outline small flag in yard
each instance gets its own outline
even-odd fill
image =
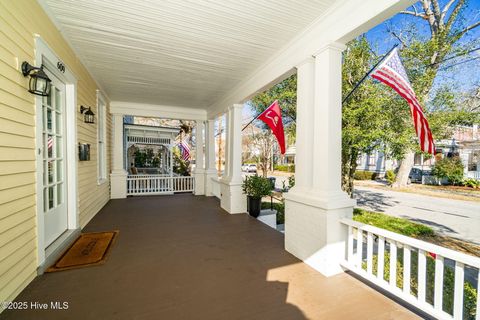
[[[182,158],[185,162],[186,161],[190,158],[190,149],[186,140],[182,140],[178,145],[180,149]]]
[[[285,140],[283,124],[280,107],[276,99],[268,108],[256,118],[259,119],[266,123],[271,129],[273,134],[276,136],[279,146],[280,146],[281,154],[285,154]]]
[[[420,147],[422,151],[434,154],[435,148],[432,134],[430,130],[429,125],[422,108],[409,81],[404,67],[399,57],[397,48],[394,48],[381,64],[372,71],[371,76],[387,85],[393,89],[408,102],[413,120],[417,136],[419,139]]]

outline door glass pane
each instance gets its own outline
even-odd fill
[[[47,153],[48,158],[52,158],[53,156],[53,151],[54,137],[52,135],[48,135],[47,142],[47,148],[48,152]]]
[[[47,128],[48,132],[51,132],[52,130],[52,111],[49,109],[47,109]]]
[[[57,134],[61,134],[62,132],[62,114],[57,112],[56,114],[55,112],[56,116],[56,132]]]
[[[43,161],[43,180],[42,180],[45,186],[46,183],[47,185],[47,179],[46,175],[47,169],[47,161]]]
[[[63,184],[58,184],[57,187],[57,205],[61,205],[63,202]]]
[[[51,94],[46,97],[47,98],[46,100],[46,104],[51,107],[52,103],[51,105],[52,99]],[[52,88],[53,90],[53,85]]]
[[[55,107],[57,111],[61,111],[61,99],[60,94],[61,96],[60,89],[59,91],[56,87],[55,89],[55,105],[56,105]]]
[[[62,151],[63,144],[62,140],[64,140],[59,136],[57,136],[56,139],[56,158],[59,158],[63,156],[63,149]]]
[[[48,209],[49,209],[53,208],[54,204],[54,186],[52,186],[48,188]]]
[[[54,161],[49,161],[48,164],[48,184],[53,183],[54,173]]]
[[[47,205],[48,199],[47,188],[44,188],[43,191],[43,211],[46,212],[47,210]]]
[[[57,161],[57,180],[58,182],[62,182],[63,180],[63,161],[61,160],[59,161]]]

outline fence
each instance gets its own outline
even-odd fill
[[[343,266],[416,307],[433,316],[440,319],[473,319],[480,320],[480,312],[474,313],[475,305],[480,308],[480,295],[474,295],[474,289],[478,290],[480,273],[480,258],[472,256],[372,226],[363,224],[349,219],[342,219],[342,223],[348,227],[347,258]]]
[[[195,181],[193,176],[176,176],[154,175],[129,175],[127,178],[127,195],[147,195],[170,194],[177,192],[193,192],[194,190]]]

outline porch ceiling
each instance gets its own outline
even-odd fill
[[[85,0],[39,0],[43,5],[83,62],[112,100],[145,103],[206,108],[224,96],[228,90],[237,85],[275,53],[324,13],[336,1],[332,0],[307,0],[243,1],[233,0],[211,1],[153,1],[123,0],[107,1]]]

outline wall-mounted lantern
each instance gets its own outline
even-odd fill
[[[43,70],[43,67],[38,68],[38,67],[31,66],[28,62],[24,61],[22,64],[22,73],[25,77],[29,75],[30,76],[29,85],[29,89],[28,91],[36,95],[44,96],[48,96],[50,92],[51,86],[51,80]]]
[[[81,106],[80,109],[80,113],[84,115],[84,122],[87,123],[93,124],[95,119],[94,118],[95,114],[91,111],[91,107],[87,107]]]

